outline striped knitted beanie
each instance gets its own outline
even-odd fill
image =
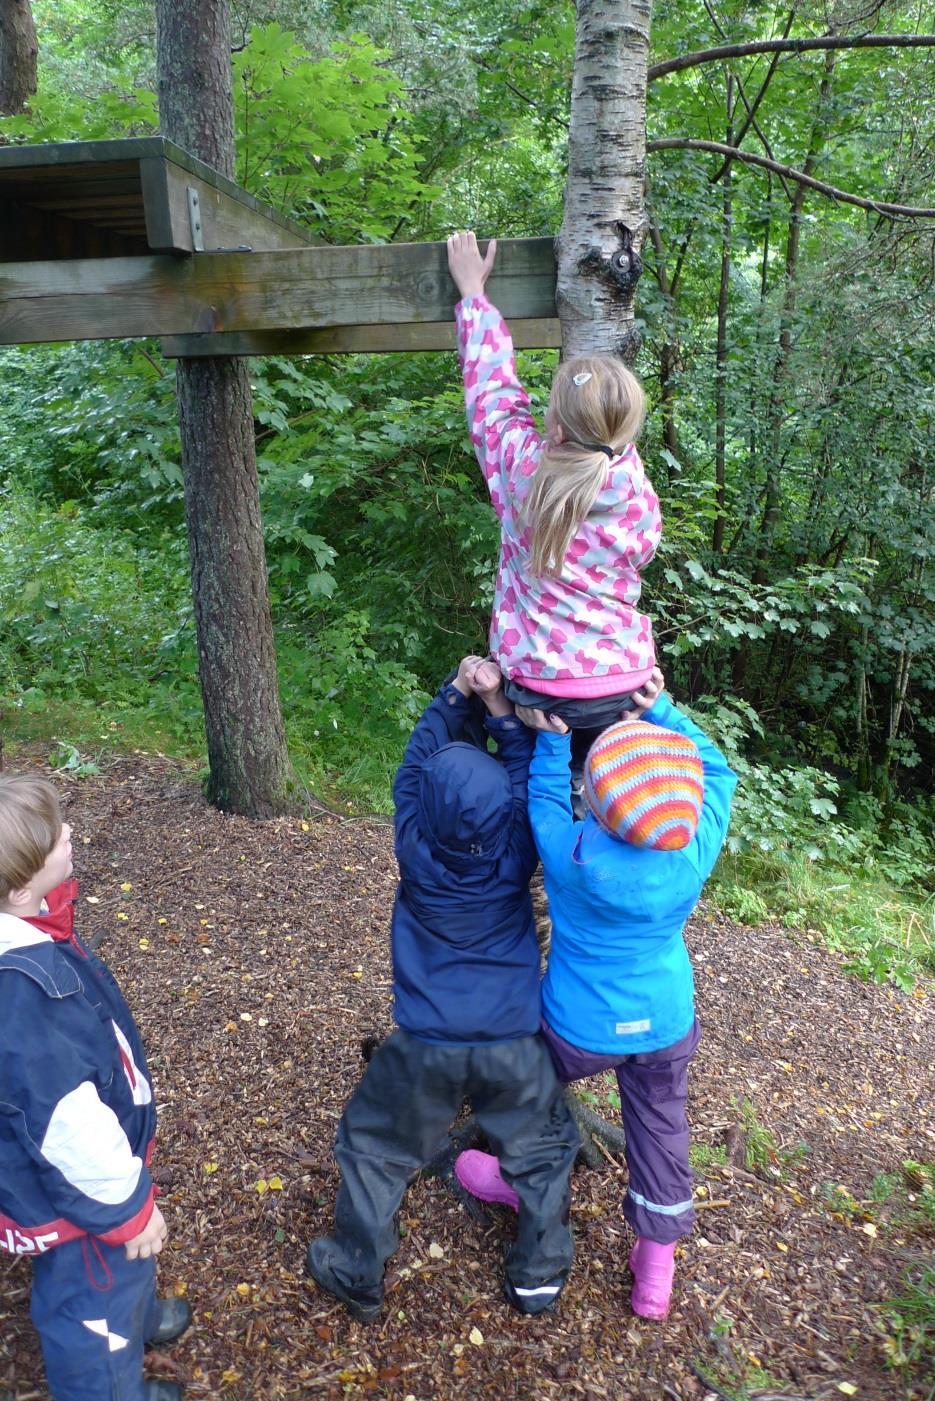
[[[703,772],[699,750],[689,738],[646,721],[629,721],[613,724],[600,735],[588,753],[584,773],[586,799],[597,821],[612,835],[635,846],[661,850],[681,849],[689,844],[697,829],[703,797]]]

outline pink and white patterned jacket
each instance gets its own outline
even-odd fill
[[[635,609],[641,591],[640,570],[652,559],[661,536],[660,506],[633,444],[608,464],[606,481],[587,518],[576,529],[558,577],[536,576],[530,565],[531,529],[524,519],[524,508],[545,442],[535,426],[526,392],[517,380],[512,340],[504,320],[484,295],[461,300],[455,313],[470,435],[501,525],[501,549],[489,637],[491,652],[508,678],[541,693],[567,698],[600,697],[634,691],[649,678],[655,661],[650,619]]]

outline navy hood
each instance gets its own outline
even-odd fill
[[[507,848],[513,829],[513,790],[505,768],[491,755],[465,742],[454,742],[441,748],[423,763],[420,780],[419,803],[421,824],[430,848],[451,868],[463,870],[498,860]]]

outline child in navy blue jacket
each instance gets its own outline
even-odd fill
[[[635,1278],[630,1302],[638,1315],[663,1319],[670,1305],[676,1241],[691,1230],[694,1219],[686,1110],[688,1066],[701,1036],[695,1016],[693,975],[682,932],[724,842],[736,778],[723,756],[700,729],[662,694],[663,678],[658,670],[634,699],[644,714],[611,725],[593,744],[584,767],[588,816],[576,822],[569,799],[570,737],[563,722],[540,711],[516,709],[525,722],[540,730],[529,778],[530,819],[541,859],[552,921],[552,941],[542,993],[543,1032],[561,1080],[568,1082],[613,1068],[619,1085],[629,1179],[623,1214],[637,1237],[628,1261]],[[455,1164],[460,1182],[477,1195],[515,1205],[491,1156],[469,1149]]]
[[[152,1089],[137,1028],[112,976],[72,931],[78,883],[72,880],[71,827],[62,823],[57,793],[45,779],[0,775],[0,1249],[30,1257],[33,1270],[31,1314],[42,1344],[49,1391],[54,1401],[177,1401],[182,1391],[175,1383],[143,1380],[143,1344],[171,1342],[189,1325],[192,1310],[182,1299],[157,1300],[154,1262],[168,1235],[148,1169],[156,1126]]]
[[[333,1234],[310,1243],[307,1266],[319,1285],[342,1301],[356,1320],[369,1321],[382,1309],[384,1264],[399,1243],[395,1216],[410,1178],[438,1152],[465,1097],[497,1153],[519,1207],[517,1236],[507,1255],[505,1289],[508,1300],[523,1313],[538,1314],[555,1304],[571,1265],[572,1245],[568,1224],[569,1178],[579,1139],[540,1030],[539,955],[528,882],[538,859],[527,819],[527,775],[533,740],[502,695],[499,669],[477,657],[466,657],[451,683],[444,685],[415,728],[394,784],[396,853],[401,874],[391,923],[396,1018],[399,1028],[377,1049],[340,1122],[335,1151],[341,1174]],[[486,728],[497,744],[497,757],[463,740],[470,731],[474,694],[486,704]]]

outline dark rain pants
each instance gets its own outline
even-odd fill
[[[110,1246],[90,1238],[79,1238],[32,1257],[33,1276],[31,1315],[41,1341],[49,1394],[56,1401],[143,1401],[145,1390],[143,1374],[144,1340],[152,1333],[160,1318],[156,1292],[156,1259],[127,1259],[124,1245]]]
[[[568,1224],[570,1198],[569,1177],[580,1139],[567,1106],[544,1042],[538,1035],[477,1046],[428,1043],[398,1029],[377,1049],[342,1118],[334,1151],[342,1176],[336,1204],[334,1233],[328,1242],[328,1267],[338,1281],[356,1295],[382,1291],[383,1265],[399,1244],[395,1216],[410,1178],[443,1148],[449,1127],[466,1097],[500,1161],[502,1174],[521,1198],[516,1237],[507,1254],[507,1276],[517,1288],[533,1287],[568,1273],[572,1259],[572,1240]]]

